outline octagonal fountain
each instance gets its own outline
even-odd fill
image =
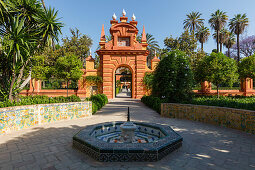
[[[93,158],[99,161],[106,162],[118,162],[139,161],[141,162],[146,161],[150,161],[150,162],[159,160],[182,145],[182,137],[178,134],[170,127],[166,125],[162,125],[158,124],[141,122],[131,122],[130,120],[129,107],[128,109],[128,117],[126,122],[110,122],[98,124],[86,127],[76,134],[73,138],[73,146],[79,150],[87,154]]]

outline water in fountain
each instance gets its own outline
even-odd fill
[[[121,136],[120,141],[126,143],[131,143],[135,142],[135,132],[136,128],[137,128],[135,124],[134,124],[130,121],[130,117],[129,106],[128,108],[127,121],[121,125],[120,126],[121,132]]]

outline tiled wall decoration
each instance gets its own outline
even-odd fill
[[[40,124],[53,122],[61,120],[66,120],[80,118],[87,117],[92,115],[92,103],[89,101],[85,102],[77,102],[67,103],[47,104],[43,104],[24,106],[20,106],[4,108],[0,108],[0,135],[3,134],[34,126]]]
[[[255,111],[238,109],[222,107],[210,106],[197,105],[187,104],[165,103],[162,103],[161,106],[161,115],[165,117],[167,117],[185,119],[203,122],[227,127],[242,130],[249,133],[255,134]]]

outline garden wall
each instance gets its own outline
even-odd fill
[[[176,118],[185,119],[203,122],[227,127],[242,130],[246,132],[252,133],[255,134],[255,111],[245,110],[230,108],[221,107],[209,106],[196,105],[186,104],[166,103],[162,103],[161,106],[161,115],[165,117]]]
[[[64,103],[48,104],[44,104],[20,106],[4,108],[0,108],[0,135],[3,134],[22,129],[31,127],[45,123],[49,123],[61,120],[66,120],[87,117],[92,115],[92,102],[88,101],[86,102],[80,102]]]

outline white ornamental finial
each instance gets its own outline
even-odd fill
[[[90,47],[89,56],[92,56],[91,49]]]
[[[134,22],[136,18],[133,12],[132,19]]]
[[[116,20],[117,18],[116,14],[114,13],[112,17],[113,20]]]
[[[155,50],[155,57],[157,53],[156,50],[155,48]]]
[[[124,17],[126,14],[125,10],[123,8],[123,12],[122,13]]]

